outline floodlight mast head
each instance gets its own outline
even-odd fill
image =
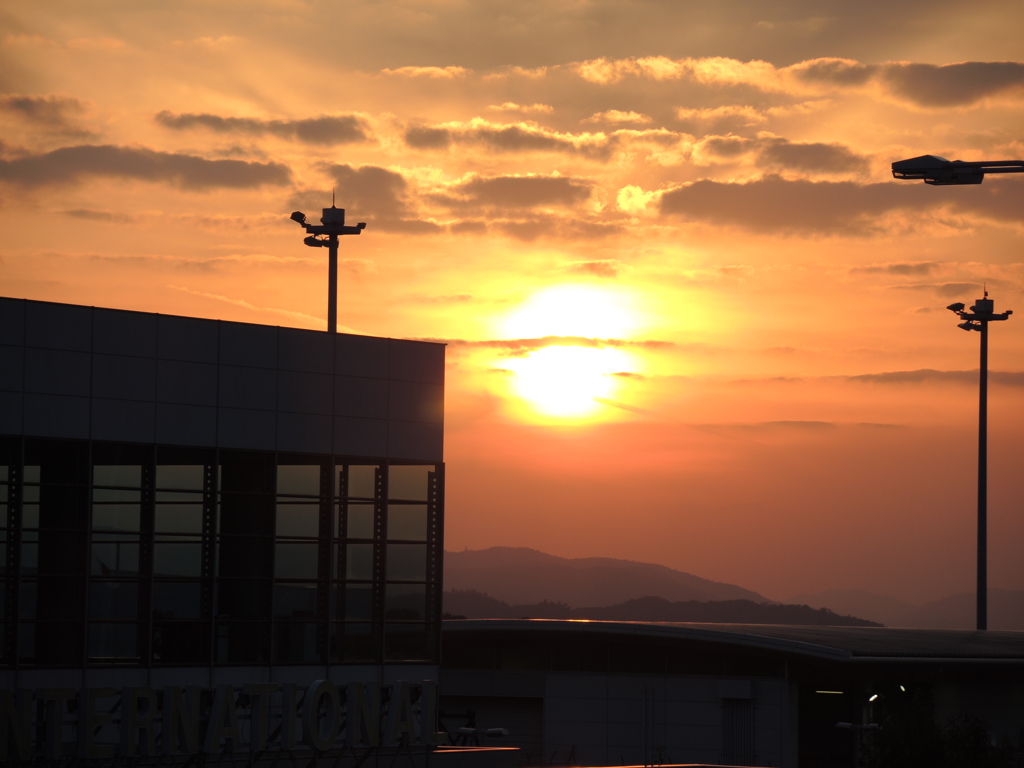
[[[931,185],[966,185],[981,184],[986,174],[993,173],[1013,173],[1024,172],[1024,161],[987,161],[967,162],[958,160],[952,161],[936,155],[925,155],[915,158],[894,162],[891,167],[894,178],[906,180],[922,180]]]
[[[359,235],[367,224],[359,223],[355,226],[345,226],[345,210],[335,207],[332,193],[332,207],[322,209],[321,225],[317,225],[309,222],[305,213],[298,211],[293,212],[290,218],[304,228],[308,235],[304,240],[305,245],[311,247],[328,247],[328,331],[335,334],[337,330],[337,268],[339,236],[346,235]]]
[[[982,331],[984,324],[993,321],[1006,321],[1013,313],[1011,309],[1001,313],[994,313],[994,301],[988,298],[988,293],[986,289],[983,299],[978,299],[968,310],[963,303],[959,302],[950,305],[946,308],[953,312],[964,321],[956,326],[966,331]]]

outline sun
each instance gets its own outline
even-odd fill
[[[519,412],[526,417],[573,421],[596,419],[602,411],[607,412],[624,380],[618,373],[635,371],[637,363],[633,355],[621,348],[622,339],[640,325],[640,318],[629,295],[616,290],[584,285],[567,284],[549,287],[532,295],[498,322],[502,335],[517,340],[559,338],[520,357],[501,360],[497,365],[510,372],[510,393],[520,405]]]
[[[500,321],[500,329],[507,338],[541,338],[549,336],[575,336],[600,339],[620,338],[636,329],[639,319],[629,295],[618,291],[585,285],[567,284],[549,287],[533,294]]]
[[[534,411],[542,416],[577,419],[589,416],[603,407],[602,401],[612,398],[619,384],[614,374],[628,369],[631,365],[628,354],[618,349],[550,346],[531,353],[527,356],[508,361],[505,367],[514,374],[513,389],[518,396],[528,402]]]

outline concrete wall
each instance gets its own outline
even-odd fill
[[[0,298],[0,434],[312,453],[433,462],[443,460],[444,345],[379,338],[23,300]]]

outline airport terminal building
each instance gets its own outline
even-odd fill
[[[23,300],[0,299],[0,533],[3,543],[0,619],[0,759],[20,757],[27,738],[50,757],[72,754],[77,714],[110,710],[126,695],[142,724],[128,736],[97,724],[96,743],[128,741],[127,754],[145,753],[155,711],[183,695],[185,715],[224,727],[211,751],[237,748],[247,737],[247,707],[282,718],[277,738],[301,744],[303,736],[280,715],[290,695],[294,718],[311,681],[327,681],[312,718],[327,729],[306,739],[340,735],[345,699],[366,696],[364,719],[400,717],[392,736],[403,743],[429,744],[434,729],[421,727],[431,715],[439,654],[444,509],[443,422],[444,345]],[[351,739],[351,744],[372,744],[372,729]]]

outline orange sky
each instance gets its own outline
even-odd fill
[[[303,247],[301,230],[286,217],[296,207],[316,216],[334,187],[351,223],[368,222],[363,235],[342,240],[339,326],[354,333],[448,340],[448,548],[524,545],[565,556],[601,555],[653,561],[776,597],[831,588],[862,588],[918,602],[973,588],[976,386],[977,338],[958,330],[946,304],[977,298],[986,280],[998,309],[1024,309],[1024,178],[991,178],[979,187],[941,188],[891,180],[889,163],[926,152],[965,159],[1024,159],[1024,6],[1017,2],[597,1],[220,2],[47,2],[8,6],[0,15],[0,295],[315,328],[325,325],[325,251]],[[1024,406],[1024,316],[992,329],[991,585],[1024,589]]]

